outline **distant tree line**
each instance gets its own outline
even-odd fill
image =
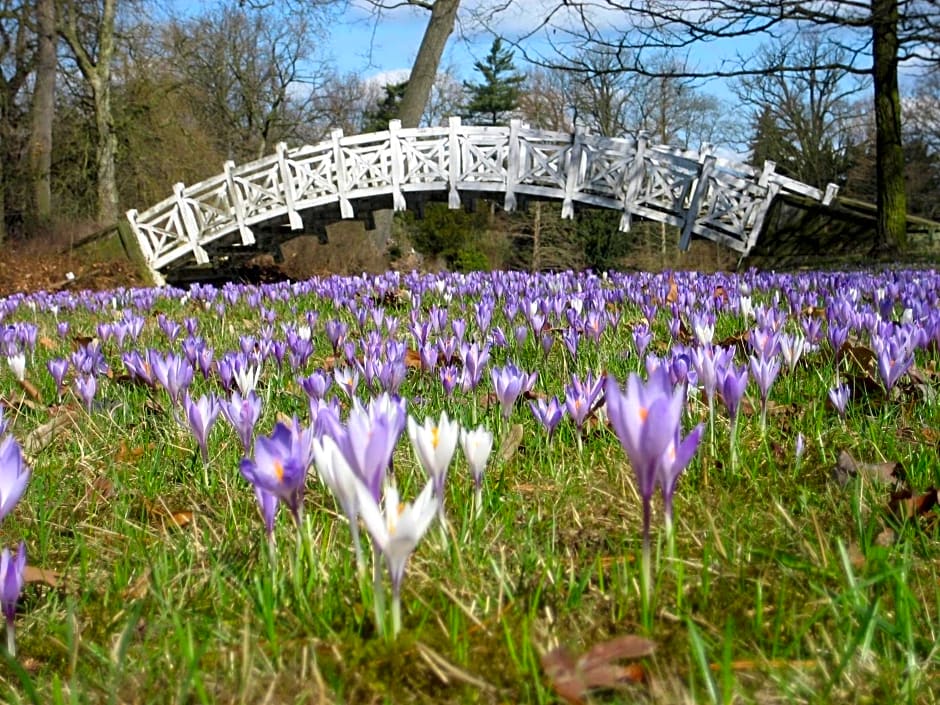
[[[175,182],[194,183],[219,172],[225,160],[247,161],[271,152],[280,140],[293,145],[321,141],[336,127],[350,133],[383,129],[391,118],[414,116],[412,82],[425,79],[413,71],[410,81],[381,85],[360,75],[340,75],[317,50],[318,38],[339,6],[333,3],[249,3],[227,0],[184,16],[159,15],[147,0],[0,0],[0,237],[29,237],[55,226],[114,222],[128,207],[145,207],[167,196]],[[853,69],[851,48],[819,31],[766,43],[737,77],[727,79],[734,99],[715,97],[680,52],[663,41],[657,54],[640,47],[593,40],[526,69],[517,63],[518,48],[496,39],[468,77],[438,69],[417,124],[439,124],[447,115],[459,115],[469,124],[501,124],[514,117],[548,129],[621,135],[644,131],[651,140],[689,149],[712,143],[759,164],[772,159],[779,171],[818,186],[838,182],[844,194],[875,201],[879,196],[879,126],[870,106],[874,75]],[[406,224],[416,247],[459,268],[480,264],[470,232],[497,224],[509,233],[510,260],[524,267],[611,266],[623,255],[626,239],[604,237],[617,223],[616,213],[582,217],[575,226],[559,219],[557,210],[544,203],[519,216],[503,215],[495,205],[482,215],[429,215],[438,231],[451,233],[450,240],[431,235],[430,226]],[[903,102],[902,140],[908,212],[940,218],[940,71],[927,63],[919,74],[911,75]],[[657,225],[644,228],[663,258],[675,242],[671,233]],[[438,13],[456,11],[457,2],[437,0]]]

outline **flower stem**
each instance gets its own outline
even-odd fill
[[[392,620],[392,638],[396,639],[401,630],[401,604],[400,589],[394,589],[392,596],[391,614]]]
[[[641,562],[641,600],[643,620],[644,624],[648,624],[650,615],[649,611],[650,607],[652,586],[651,567],[651,538],[650,534],[651,522],[651,498],[645,498],[643,504],[643,536]]]
[[[14,621],[7,619],[6,629],[7,651],[10,657],[15,658],[16,654],[15,637],[15,630]]]
[[[381,569],[382,555],[378,548],[373,545],[373,603],[376,629],[380,635],[384,634],[386,605],[382,582],[382,574]]]

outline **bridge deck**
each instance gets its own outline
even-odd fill
[[[697,152],[650,144],[643,133],[634,138],[612,138],[576,132],[572,134],[532,129],[515,120],[507,127],[466,126],[453,117],[445,127],[403,129],[393,120],[386,131],[349,136],[335,130],[327,142],[290,149],[282,142],[272,155],[238,166],[228,161],[219,175],[188,187],[177,183],[172,196],[142,212],[131,210],[127,215],[148,264],[157,279],[170,267],[209,262],[209,252],[244,249],[257,245],[253,228],[269,221],[284,220],[294,232],[304,229],[301,213],[312,209],[337,210],[340,218],[356,217],[356,206],[370,207],[377,201],[390,199],[394,210],[405,210],[410,196],[446,194],[449,206],[456,209],[467,195],[502,197],[506,210],[514,210],[520,197],[562,201],[562,217],[573,217],[575,203],[621,211],[620,230],[629,231],[633,216],[669,224],[680,228],[680,247],[687,248],[693,236],[715,240],[745,255],[754,246],[775,196],[791,193],[829,204],[838,190],[831,183],[825,192],[776,173],[772,161],[759,168],[721,158],[705,148]]]

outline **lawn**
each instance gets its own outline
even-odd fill
[[[20,295],[0,300],[2,330],[0,481],[0,543],[14,553],[22,540],[28,565],[20,576],[11,557],[0,566],[0,596],[16,648],[0,649],[0,701],[11,703],[388,703],[655,702],[934,703],[940,700],[940,555],[936,488],[940,483],[940,275],[930,269],[872,272],[697,274],[494,273],[325,277],[297,283]],[[29,477],[18,503],[11,486]]]

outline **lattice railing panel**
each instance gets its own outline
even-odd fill
[[[240,166],[227,162],[223,174],[189,187],[177,184],[171,197],[144,212],[128,211],[128,217],[148,264],[158,279],[160,269],[185,261],[208,262],[205,245],[240,247],[255,245],[252,225],[284,218],[294,231],[304,227],[299,211],[338,203],[342,218],[354,217],[356,203],[375,196],[391,195],[395,209],[406,208],[405,192],[446,190],[451,208],[460,206],[460,191],[505,192],[505,208],[515,208],[517,194],[562,200],[562,214],[571,217],[576,202],[622,210],[621,229],[629,229],[632,214],[681,227],[680,245],[686,247],[692,236],[711,238],[745,253],[752,247],[762,227],[771,202],[778,193],[795,193],[829,204],[836,194],[833,184],[824,192],[776,173],[770,161],[761,169],[713,156],[706,148],[698,152],[662,145],[648,146],[646,136],[616,138],[535,130],[514,121],[509,127],[464,126],[454,117],[443,127],[403,129],[394,120],[387,131],[351,137],[335,131],[328,142],[291,149],[279,144],[275,154]]]

